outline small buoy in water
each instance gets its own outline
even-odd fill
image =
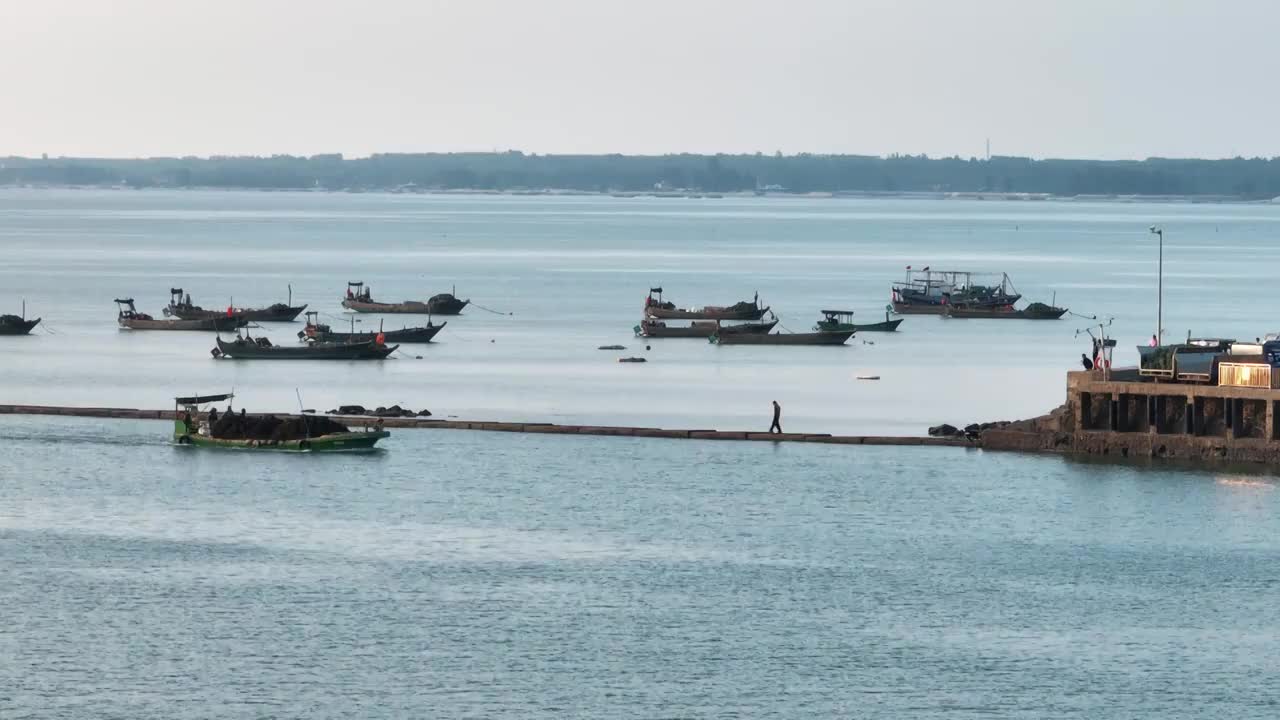
[[[856,379],[861,380],[880,380],[880,375],[861,375],[856,377]]]
[[[423,356],[419,355],[417,355],[416,354],[415,359],[423,359]]]
[[[491,339],[491,343],[495,343],[496,341],[495,339]]]
[[[646,345],[645,347],[646,351],[652,350],[650,345]]]

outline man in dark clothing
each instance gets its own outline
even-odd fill
[[[1081,363],[1083,367],[1086,371],[1090,371],[1094,369],[1094,365],[1093,361],[1089,359],[1087,355],[1082,353],[1081,356]]]
[[[775,431],[781,435],[782,429],[780,423],[781,408],[778,402],[776,401],[772,401],[773,409],[773,419],[769,431],[772,435]]]

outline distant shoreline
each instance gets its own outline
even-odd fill
[[[1003,200],[1219,203],[1280,202],[1280,158],[1238,158],[1214,160],[1153,158],[1137,161],[1102,161],[995,156],[987,158],[783,154],[543,155],[511,151],[483,153],[395,153],[348,159],[343,154],[134,158],[0,157],[0,186],[63,187],[199,188],[412,193],[450,193],[518,195],[592,195],[718,198],[734,196],[827,197]]]
[[[596,197],[666,199],[722,199],[726,198],[821,199],[952,200],[1008,202],[1088,202],[1111,203],[1280,205],[1280,197],[1264,199],[1225,195],[1105,195],[1097,194],[1063,195],[1044,193],[889,191],[815,191],[811,192],[753,191],[704,192],[695,190],[635,191],[595,191],[566,188],[523,189],[453,188],[311,188],[232,186],[141,186],[86,184],[11,184],[0,184],[0,191],[23,190],[47,191],[51,190],[96,191],[235,192],[330,194],[534,197]]]

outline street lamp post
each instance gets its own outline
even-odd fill
[[[1155,226],[1151,226],[1149,230],[1153,234],[1158,235],[1158,295],[1157,318],[1157,331],[1156,338],[1158,346],[1163,343],[1162,311],[1163,295],[1163,230]]]

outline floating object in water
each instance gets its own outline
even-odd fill
[[[651,346],[646,344],[645,349],[647,351],[651,350]]]
[[[603,345],[598,347],[599,350],[622,350],[627,348],[622,345]]]
[[[880,380],[880,375],[860,375],[855,378],[861,380]]]
[[[618,362],[623,363],[642,363],[647,362],[647,359],[642,357],[624,357],[618,359]]]

